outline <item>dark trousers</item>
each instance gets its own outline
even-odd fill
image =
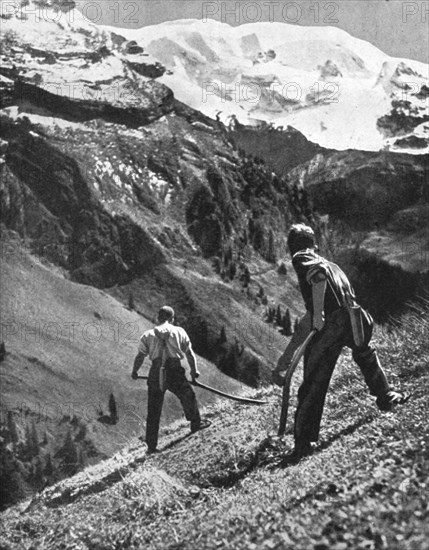
[[[166,369],[166,389],[175,394],[179,398],[187,420],[191,422],[191,429],[198,428],[201,422],[201,419],[195,394],[192,387],[186,377],[184,368],[180,366],[180,361],[171,362]],[[159,370],[156,365],[152,365],[148,381],[148,408],[146,428],[146,442],[150,450],[154,450],[157,446],[160,421],[165,392],[161,391],[159,387]]]
[[[341,308],[329,315],[322,330],[314,336],[307,348],[304,357],[304,380],[298,392],[298,404],[295,419],[295,441],[317,441],[319,433],[324,404],[331,377],[336,363],[343,347],[347,346],[352,349],[354,360],[360,368],[371,394],[378,397],[388,392],[390,388],[376,352],[369,344],[372,336],[373,322],[367,311],[363,314],[364,344],[359,348],[354,344],[352,330],[348,313],[345,308]]]

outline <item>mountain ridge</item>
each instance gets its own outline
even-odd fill
[[[279,126],[290,125],[302,132],[308,139],[328,148],[343,150],[350,148],[373,151],[389,148],[394,152],[427,153],[428,122],[425,103],[417,97],[422,87],[427,86],[428,66],[420,62],[398,58],[391,58],[370,44],[334,27],[304,27],[283,23],[249,23],[234,27],[219,21],[177,20],[139,29],[122,29],[124,35],[142,44],[151,54],[165,65],[168,70],[161,80],[171,87],[180,100],[214,118],[219,117],[226,123],[233,116],[242,124],[257,125],[263,122]],[[397,139],[401,134],[398,128],[389,136],[383,136],[377,127],[377,119],[392,116],[394,102],[413,105],[407,119],[412,128],[402,133],[410,137],[419,123],[413,121],[415,114],[422,118],[421,128],[416,131],[415,147],[407,147],[406,143]],[[388,92],[379,84],[379,75],[386,63],[394,66],[391,86]],[[276,80],[258,81],[257,75],[263,69],[278,76]],[[255,49],[253,57],[243,50],[243,39],[254,37],[247,45]],[[321,70],[328,62],[335,70]],[[271,52],[269,58],[263,60],[264,52]]]

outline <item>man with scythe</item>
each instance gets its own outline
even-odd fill
[[[189,336],[183,328],[173,325],[175,312],[170,306],[163,306],[158,313],[158,326],[145,332],[141,337],[131,376],[134,380],[138,378],[138,371],[148,355],[152,362],[148,377],[148,408],[146,428],[146,441],[149,454],[157,451],[159,427],[165,391],[168,389],[178,397],[184,410],[186,418],[191,424],[191,432],[193,433],[210,426],[210,422],[201,420],[198,404],[192,387],[185,375],[185,370],[181,365],[181,360],[186,356],[191,372],[192,381],[196,380],[199,375],[194,354]]]
[[[391,411],[394,405],[405,403],[410,398],[409,394],[393,390],[389,385],[375,349],[370,345],[373,329],[373,321],[370,315],[357,304],[354,291],[346,275],[337,265],[318,255],[314,232],[311,227],[301,224],[293,225],[288,236],[288,246],[307,311],[273,372],[273,382],[282,387],[286,381],[279,434],[283,434],[285,429],[290,378],[301,356],[304,355],[304,380],[299,389],[294,431],[295,445],[293,452],[286,458],[286,462],[296,462],[312,451],[312,443],[318,439],[325,398],[335,365],[343,347],[351,347],[353,358],[360,369],[371,394],[376,397],[376,404],[381,411]]]

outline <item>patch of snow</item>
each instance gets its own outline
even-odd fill
[[[117,174],[113,174],[113,176],[112,178],[114,182],[118,187],[122,188],[123,186],[122,180],[121,179]]]
[[[167,205],[168,205],[171,199],[171,193],[170,184],[157,174],[149,170],[147,171],[148,179],[148,183],[151,190],[155,195]]]
[[[19,107],[15,106],[11,106],[0,110],[0,112],[5,114],[13,120],[19,120],[25,118],[29,119],[31,123],[40,125],[46,127],[56,127],[62,129],[70,128],[85,131],[90,131],[90,129],[83,124],[79,123],[75,123],[61,118],[25,112],[26,111],[20,111]]]

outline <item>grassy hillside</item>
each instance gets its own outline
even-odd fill
[[[104,291],[70,281],[60,270],[32,255],[24,248],[19,238],[10,236],[3,240],[3,255],[0,274],[1,288],[2,340],[5,344],[6,354],[0,365],[2,412],[0,429],[6,428],[8,418],[12,418],[17,430],[17,440],[8,446],[26,465],[27,471],[22,472],[25,478],[31,478],[31,470],[45,467],[48,460],[53,460],[56,471],[29,485],[41,486],[56,479],[56,475],[64,474],[117,452],[131,437],[141,434],[144,429],[147,402],[145,381],[131,381],[130,374],[141,333],[153,326],[152,320],[132,311]],[[202,381],[229,392],[243,392],[244,386],[224,374],[208,361],[199,356],[198,361]],[[77,447],[76,464],[64,468],[54,457],[64,446],[70,434]],[[183,413],[179,401],[172,395],[167,395],[162,422],[167,423],[182,417]],[[215,402],[215,395],[197,390],[199,400],[203,406]],[[27,453],[28,433],[36,432],[37,450]],[[115,420],[109,418],[109,399],[112,394],[115,400],[118,416]],[[0,442],[7,438],[4,433],[0,433]],[[143,373],[149,368],[147,363]]]
[[[377,329],[376,341],[389,377],[393,383],[413,392],[412,401],[394,412],[382,414],[377,410],[347,352],[342,356],[328,394],[321,436],[316,452],[297,465],[284,468],[279,465],[281,457],[292,445],[291,420],[284,440],[273,436],[279,416],[279,389],[261,390],[254,394],[267,397],[269,404],[259,408],[221,402],[208,410],[214,426],[201,433],[187,438],[183,422],[177,422],[164,429],[160,454],[146,458],[143,446],[135,441],[112,458],[46,490],[38,496],[2,514],[3,533],[0,540],[2,548],[144,548],[175,549],[208,548],[347,550],[352,549],[424,549],[429,535],[428,482],[429,477],[428,422],[428,328],[426,309],[416,308],[388,331]]]

